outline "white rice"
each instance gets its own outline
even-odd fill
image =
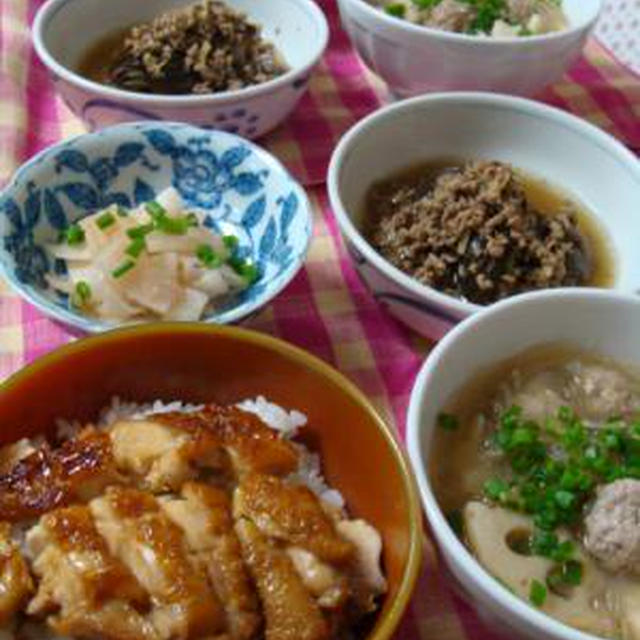
[[[189,413],[203,409],[205,405],[191,404],[178,401],[164,402],[160,400],[143,404],[123,401],[117,396],[112,399],[111,403],[100,412],[97,426],[102,429],[107,429],[119,420],[141,420],[153,414],[175,412]],[[269,427],[280,432],[282,438],[289,439],[294,438],[299,429],[307,425],[307,416],[299,411],[289,410],[269,401],[263,395],[255,398],[247,398],[235,405],[244,411],[255,414]],[[299,453],[299,468],[287,478],[292,483],[306,486],[327,503],[339,509],[344,509],[345,502],[340,492],[330,487],[323,478],[320,456],[311,452],[303,445],[295,443]],[[84,426],[77,421],[71,422],[60,419],[56,421],[58,439],[63,440],[73,436]]]

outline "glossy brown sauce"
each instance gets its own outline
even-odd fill
[[[103,84],[109,84],[109,71],[117,61],[122,54],[124,42],[126,36],[134,25],[129,26],[129,27],[118,29],[107,34],[99,39],[85,51],[77,66],[77,73],[93,81]]]
[[[558,187],[545,180],[515,168],[516,174],[521,182],[531,209],[551,218],[560,211],[570,211],[574,216],[578,230],[584,240],[591,265],[590,275],[583,286],[608,288],[613,286],[616,278],[616,259],[611,242],[606,232],[592,213],[577,199]],[[360,214],[361,227],[366,237],[372,238],[380,219],[376,202],[391,195],[403,186],[415,188],[418,193],[426,195],[432,189],[435,179],[446,170],[463,168],[467,161],[457,158],[441,158],[436,160],[420,163],[400,171],[383,180],[374,183],[367,192],[363,209]]]

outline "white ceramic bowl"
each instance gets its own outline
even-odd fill
[[[398,171],[421,162],[447,157],[466,159],[493,159],[509,163],[533,176],[547,180],[580,202],[596,217],[609,239],[617,263],[614,288],[628,292],[640,291],[640,161],[615,139],[587,122],[559,110],[528,100],[492,94],[452,93],[419,97],[386,107],[357,124],[341,140],[333,155],[329,171],[328,184],[331,203],[344,238],[360,274],[374,295],[399,319],[429,338],[438,339],[460,320],[482,308],[439,292],[418,282],[389,263],[373,249],[362,234],[365,195],[373,183]]]
[[[328,26],[323,13],[312,0],[271,0],[264,2],[249,0],[225,0],[233,7],[245,12],[262,27],[264,37],[272,41],[291,69],[287,73],[270,81],[240,90],[214,94],[174,96],[146,94],[124,91],[96,83],[79,75],[75,70],[84,52],[104,35],[150,19],[169,9],[187,5],[191,0],[156,0],[152,2],[137,0],[48,0],[37,13],[33,28],[33,39],[36,52],[50,72],[57,89],[69,108],[92,129],[126,121],[147,120],[181,121],[204,127],[220,129],[249,138],[257,138],[275,127],[288,117],[305,91],[311,72],[325,50],[328,40]]]
[[[561,32],[529,37],[497,39],[452,33],[425,27],[388,15],[367,0],[338,0],[343,23],[356,49],[366,64],[387,83],[392,93],[399,97],[415,96],[430,91],[489,91],[528,96],[534,94],[561,77],[579,55],[601,9],[602,0],[562,0],[569,22],[569,28]]]
[[[548,617],[518,598],[492,578],[476,561],[450,528],[436,501],[429,479],[431,443],[438,413],[451,397],[480,370],[497,363],[535,345],[558,341],[607,356],[636,367],[640,367],[640,299],[614,292],[590,289],[558,289],[519,296],[499,303],[462,323],[447,335],[433,350],[419,373],[412,392],[408,417],[408,445],[410,457],[418,482],[424,508],[435,539],[445,563],[479,614],[508,634],[504,637],[555,640],[594,640],[593,636],[575,630]]]

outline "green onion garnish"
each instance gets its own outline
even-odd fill
[[[230,235],[223,235],[222,240],[225,246],[228,250],[232,251],[238,246],[239,242],[238,236]]]
[[[547,595],[547,588],[539,581],[535,579],[531,581],[529,596],[529,600],[537,607],[541,607],[544,603],[546,599]]]
[[[147,211],[153,219],[164,217],[167,215],[166,209],[156,201],[150,201],[144,204]]]
[[[392,3],[385,6],[385,12],[390,15],[397,17],[404,17],[406,10],[406,6],[400,3]]]
[[[128,211],[123,207],[120,205],[116,205],[116,212],[119,217],[125,217],[128,215]]]
[[[259,276],[259,271],[256,265],[248,260],[243,260],[235,258],[231,258],[229,261],[229,265],[233,268],[236,273],[246,280],[248,284],[251,284],[257,280]]]
[[[459,424],[457,417],[451,414],[446,413],[442,412],[437,416],[437,422],[439,427],[445,430],[452,431],[458,428]]]
[[[170,235],[184,235],[187,231],[189,227],[193,226],[187,217],[178,217],[174,218],[168,217],[157,217],[155,221],[156,228],[160,231]]]
[[[153,223],[147,223],[149,224],[137,226],[127,230],[127,235],[132,239],[144,238],[148,234],[153,231],[155,227],[154,227]]]
[[[139,237],[134,239],[128,246],[125,250],[126,254],[136,259],[142,252],[145,248],[145,241],[143,237]]]
[[[86,306],[89,301],[91,297],[91,289],[89,285],[86,281],[80,281],[76,283],[74,293],[71,298],[73,304],[78,307],[82,307]]]
[[[125,274],[135,266],[135,262],[132,260],[127,260],[115,269],[111,273],[112,277],[117,279],[121,277]]]
[[[64,238],[69,246],[73,246],[82,243],[85,239],[85,232],[80,226],[76,224],[71,224],[64,232]]]
[[[204,244],[198,247],[196,251],[196,255],[200,262],[207,267],[212,268],[221,266],[223,262],[219,255],[217,254],[211,246]]]
[[[97,218],[96,223],[99,229],[104,230],[113,225],[116,221],[115,215],[109,211],[108,211]]]

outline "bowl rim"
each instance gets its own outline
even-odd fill
[[[367,640],[390,640],[412,597],[422,563],[422,540],[423,536],[422,515],[416,482],[407,455],[400,445],[397,435],[361,390],[343,374],[317,356],[279,338],[253,330],[229,326],[182,322],[158,322],[115,329],[65,344],[23,367],[0,384],[0,393],[6,395],[25,382],[34,374],[86,350],[98,350],[109,343],[150,336],[154,334],[215,336],[239,341],[271,350],[305,368],[311,370],[332,382],[341,392],[349,396],[375,424],[394,460],[394,465],[401,477],[408,505],[409,535],[409,546],[405,564],[396,595],[385,614],[378,617],[374,630]]]
[[[49,155],[84,140],[103,137],[148,127],[157,128],[186,128],[194,130],[194,135],[204,135],[225,138],[236,144],[247,146],[266,165],[280,172],[285,180],[289,180],[300,201],[299,211],[303,209],[305,238],[302,249],[292,262],[287,272],[276,287],[264,289],[265,296],[259,296],[251,303],[242,308],[234,307],[222,313],[219,317],[200,320],[202,324],[219,325],[237,322],[245,318],[270,302],[288,286],[304,265],[313,234],[313,215],[310,201],[305,189],[293,176],[278,158],[252,141],[228,132],[212,129],[205,129],[189,123],[180,122],[147,120],[120,123],[98,130],[79,134],[50,145],[31,157],[16,170],[8,182],[0,191],[0,205],[18,187],[18,183],[25,180],[30,171],[47,159]],[[14,275],[4,252],[0,252],[0,278],[4,278],[15,292],[43,313],[67,325],[88,333],[97,333],[127,326],[139,326],[138,323],[114,323],[83,315],[71,309],[66,309],[52,301],[35,297],[32,292],[33,287],[24,284]]]
[[[550,300],[563,300],[571,307],[571,300],[591,301],[628,306],[632,304],[640,310],[640,298],[616,291],[591,288],[560,288],[526,293],[503,300],[464,320],[456,326],[435,346],[422,365],[412,388],[407,416],[407,449],[419,489],[423,509],[434,537],[445,555],[452,558],[465,574],[464,586],[473,586],[487,602],[496,602],[499,607],[510,612],[518,620],[523,621],[543,637],[551,637],[557,640],[602,640],[599,637],[574,628],[538,610],[503,587],[474,557],[453,531],[440,507],[432,489],[428,471],[430,464],[423,452],[421,441],[422,426],[421,419],[421,409],[428,400],[429,389],[441,366],[441,361],[461,336],[473,333],[476,328],[509,311],[512,307],[532,305],[544,305]],[[501,359],[499,354],[494,361],[498,363]]]
[[[342,233],[371,264],[388,279],[420,299],[429,301],[445,309],[455,317],[462,318],[492,306],[474,304],[444,293],[420,282],[402,271],[384,258],[374,249],[354,223],[342,201],[341,192],[341,172],[352,148],[358,139],[368,135],[375,136],[375,128],[381,121],[410,113],[415,109],[426,108],[443,103],[458,105],[484,105],[497,106],[526,114],[534,114],[546,121],[554,121],[566,128],[576,131],[614,156],[632,172],[640,185],[640,161],[624,144],[602,129],[579,117],[558,108],[526,98],[490,92],[440,92],[411,98],[387,105],[363,118],[345,133],[334,150],[329,165],[327,183],[330,203]],[[595,211],[593,217],[600,218]]]
[[[284,74],[262,83],[235,90],[197,95],[199,94],[149,94],[124,90],[96,82],[88,79],[59,62],[45,44],[45,34],[49,24],[59,10],[66,5],[82,0],[48,0],[38,10],[34,19],[32,30],[32,41],[37,55],[51,73],[71,84],[91,93],[104,95],[129,103],[135,102],[150,106],[154,105],[162,107],[183,107],[212,106],[216,104],[227,104],[273,92],[289,84],[308,72],[317,64],[327,48],[329,40],[329,25],[323,12],[313,0],[288,0],[302,5],[318,27],[319,33],[316,49],[305,64],[288,70]]]
[[[412,23],[407,20],[393,16],[374,6],[367,0],[337,0],[341,3],[347,4],[352,3],[359,7],[371,20],[380,20],[390,28],[407,31],[417,34],[423,34],[447,42],[472,43],[489,48],[503,45],[518,46],[522,47],[526,44],[533,44],[559,40],[585,30],[590,30],[596,22],[604,7],[604,0],[594,0],[595,4],[593,13],[582,21],[570,26],[566,29],[542,34],[523,37],[519,36],[513,36],[496,38],[479,36],[474,34],[452,32]]]

